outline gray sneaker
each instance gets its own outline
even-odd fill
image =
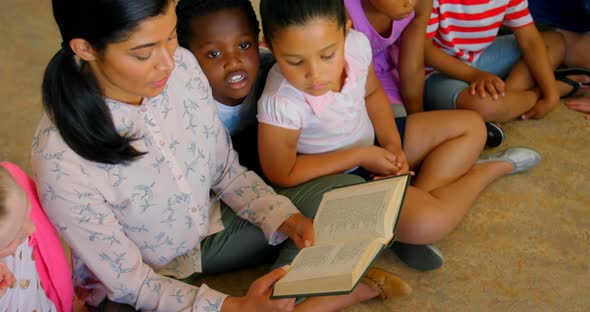
[[[512,164],[514,168],[509,174],[513,174],[521,172],[526,171],[535,166],[542,160],[542,156],[537,152],[531,149],[523,147],[511,147],[496,153],[491,154],[483,155],[476,161],[476,164],[495,161],[504,161],[508,162]]]
[[[395,241],[390,248],[394,251],[401,261],[410,267],[422,271],[428,271],[436,269],[442,266],[444,262],[444,259],[441,251],[433,245],[415,245],[403,243]]]

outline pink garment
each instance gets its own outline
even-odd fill
[[[377,33],[368,20],[365,15],[361,4],[361,0],[345,0],[344,2],[353,24],[354,29],[363,33],[368,37],[373,53],[373,65],[376,73],[388,97],[390,103],[396,105],[403,105],[399,89],[400,81],[398,69],[399,65],[399,58],[400,36],[403,31],[414,17],[414,12],[404,19],[392,22],[392,30],[390,35],[386,38]]]
[[[12,163],[6,162],[0,162],[0,165],[6,168],[11,174],[17,183],[23,188],[27,195],[31,204],[31,218],[36,227],[36,231],[31,236],[29,240],[29,245],[34,249],[35,263],[43,288],[47,296],[55,305],[58,311],[73,311],[73,285],[71,275],[66,257],[56,231],[52,224],[41,207],[34,182],[22,170]]]

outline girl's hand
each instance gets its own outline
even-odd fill
[[[472,96],[478,95],[479,97],[484,98],[489,94],[495,101],[501,96],[505,96],[505,85],[503,80],[497,76],[488,72],[478,70],[470,82],[469,91]]]
[[[522,119],[541,119],[555,108],[560,102],[560,98],[558,96],[554,97],[544,97],[539,100],[532,108],[521,116]]]
[[[221,311],[226,312],[241,311],[239,312],[253,311],[260,312],[271,311],[294,311],[295,299],[282,299],[272,300],[269,298],[272,293],[272,285],[288,272],[288,267],[285,267],[276,269],[254,281],[251,285],[245,297],[227,297],[223,304]]]
[[[5,264],[4,262],[0,261],[0,297],[4,295],[8,288],[9,287],[15,283],[16,283],[16,279],[12,273]]]
[[[404,174],[409,172],[409,164],[408,164],[406,156],[401,146],[388,145],[390,146],[385,146],[385,150],[386,149],[392,153],[396,157],[396,161],[395,164],[398,169],[393,175],[397,175]]]
[[[375,145],[361,148],[360,153],[361,157],[360,166],[372,173],[383,176],[393,175],[401,169],[397,166],[402,163],[398,161],[396,155],[384,148]]]
[[[300,249],[306,247],[312,246],[314,242],[314,231],[312,219],[305,217],[302,213],[298,213],[291,216],[286,220],[279,226],[278,230],[285,234],[295,242],[296,246]]]

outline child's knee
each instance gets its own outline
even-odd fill
[[[464,126],[464,131],[465,135],[475,138],[479,141],[485,142],[487,136],[487,132],[484,119],[480,113],[474,111],[464,110],[463,115],[462,123]]]
[[[506,113],[506,108],[498,101],[492,101],[485,99],[469,94],[469,90],[465,88],[457,98],[457,108],[473,111],[479,114],[481,118],[485,121],[494,121],[497,117],[499,115]]]
[[[451,112],[444,121],[452,125],[453,126],[447,129],[453,133],[453,138],[461,136],[466,136],[474,138],[480,138],[485,139],[486,135],[486,130],[484,121],[481,115],[477,112],[472,110],[463,109],[459,109]]]
[[[565,58],[567,50],[566,43],[565,39],[561,33],[557,32],[545,32],[541,34],[542,36],[553,67],[557,67]]]
[[[447,236],[452,229],[450,228],[448,219],[441,209],[436,209],[439,207],[428,207],[425,205],[418,209],[421,211],[413,213],[413,217],[405,219],[401,219],[397,229],[396,234],[399,240],[406,243],[417,244],[429,244],[440,240]]]

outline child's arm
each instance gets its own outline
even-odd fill
[[[332,174],[340,173],[357,166],[361,166],[372,172],[384,175],[392,174],[393,168],[393,155],[389,152],[376,146],[357,147],[319,154],[307,155],[297,154],[296,148],[301,131],[278,127],[260,122],[259,127],[259,140],[258,147],[261,166],[265,175],[273,184],[284,187],[294,186],[316,178]]]
[[[2,297],[8,288],[16,282],[16,280],[13,274],[12,273],[5,264],[4,262],[0,261],[0,297]]]
[[[404,153],[401,146],[401,139],[395,121],[393,113],[386,94],[380,83],[376,74],[372,62],[369,67],[366,85],[366,93],[365,100],[368,114],[372,122],[379,145],[395,155],[394,163],[397,169],[391,174],[402,174],[408,171],[409,167]]]
[[[551,111],[559,104],[559,95],[551,66],[551,62],[543,40],[534,23],[529,25],[519,28],[513,30],[517,41],[519,44],[525,62],[531,74],[544,96],[537,102],[534,107],[523,115],[523,119],[534,118],[542,118]]]
[[[424,66],[424,36],[432,8],[432,0],[418,0],[415,9],[415,15],[402,34],[400,52],[400,62],[399,69],[401,89],[400,89],[405,108],[409,114],[417,112],[423,111]]]
[[[469,90],[471,95],[478,95],[485,98],[488,94],[495,99],[504,94],[505,90],[504,80],[491,73],[477,69],[446,53],[434,45],[432,38],[427,38],[425,42],[425,63],[436,69],[449,77],[463,81],[470,84]]]

